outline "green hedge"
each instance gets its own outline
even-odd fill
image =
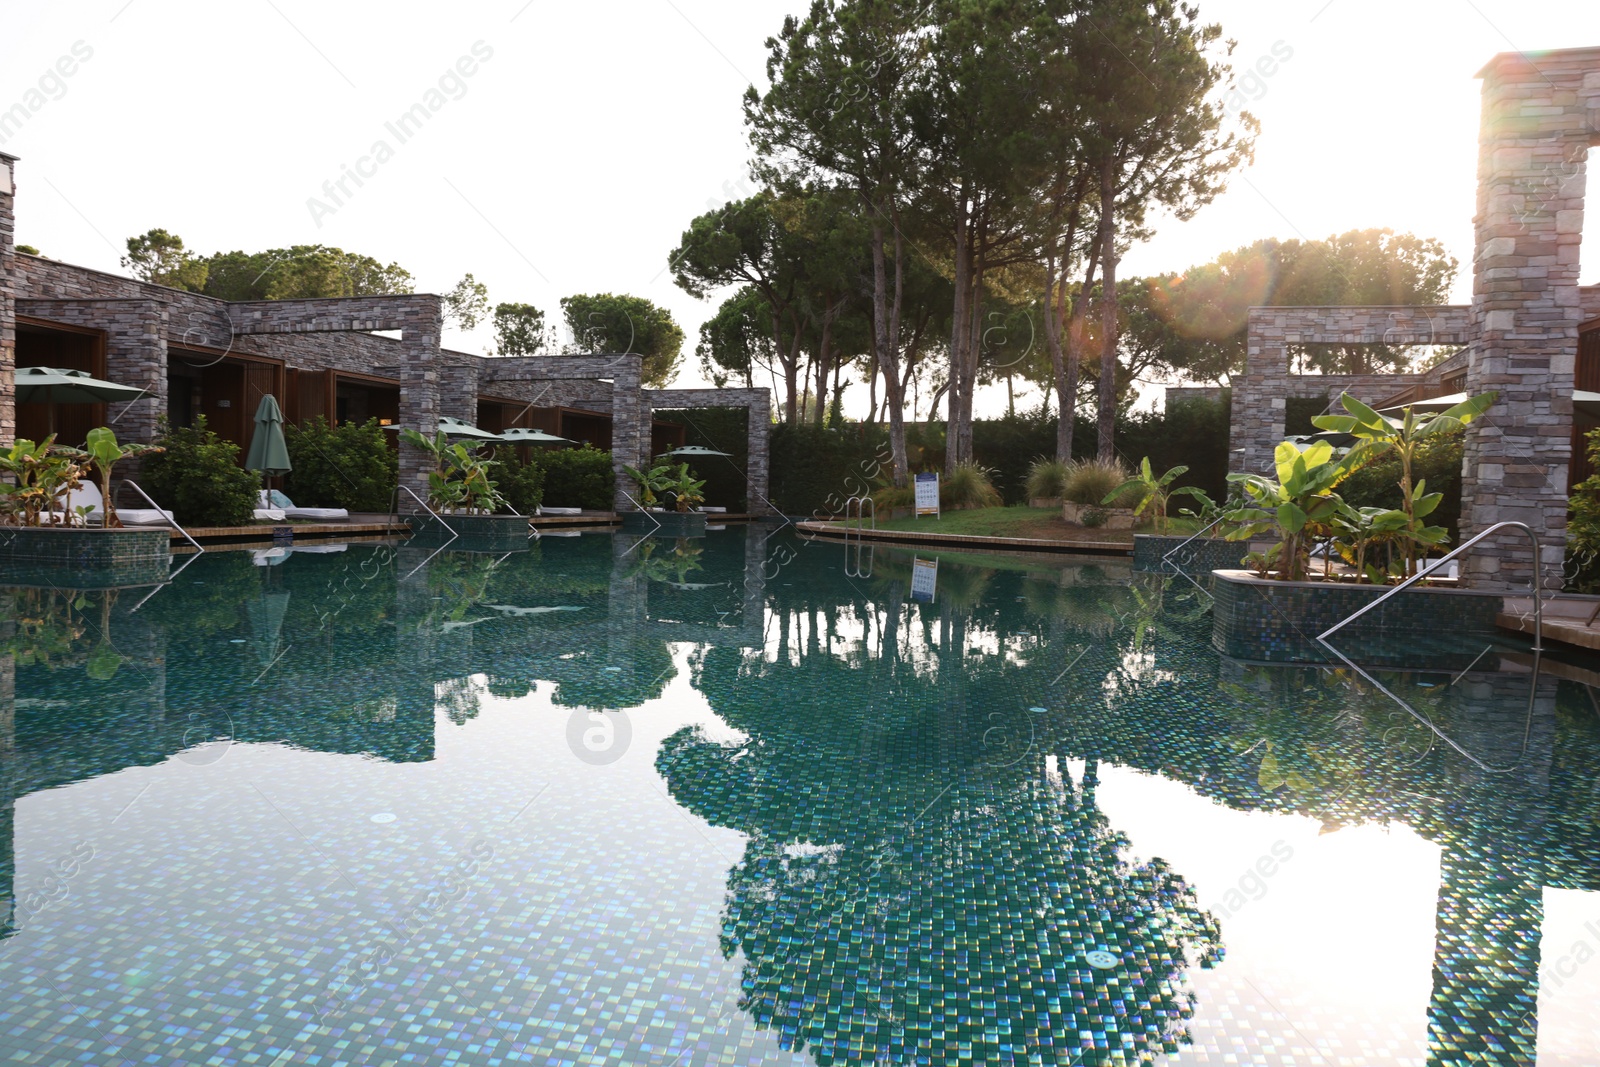
[[[613,511],[615,504],[615,479],[611,453],[585,445],[581,448],[545,450],[537,455],[537,462],[543,473],[542,502],[557,507],[577,507],[587,510]]]
[[[523,463],[516,447],[501,445],[494,450],[494,458],[498,465],[491,468],[490,477],[496,484],[496,489],[513,510],[523,515],[533,515],[542,503],[545,473],[536,453],[527,463]]]
[[[730,458],[708,457],[690,461],[691,474],[707,483],[703,492],[705,504],[727,508],[731,513],[748,511],[747,487],[748,449],[747,410],[739,408],[703,408],[698,409],[657,410],[653,416],[659,420],[684,424],[686,432],[685,443],[728,453]]]
[[[172,428],[163,417],[155,443],[166,451],[145,456],[140,483],[163,508],[171,510],[180,524],[199,526],[239,526],[251,523],[262,477],[239,466],[239,446],[221,438],[207,428],[204,416],[199,416],[192,428]]]
[[[881,427],[856,423],[837,428],[817,428],[813,425],[775,425],[772,431],[770,453],[771,502],[782,513],[793,516],[842,513],[845,498],[870,492],[881,477],[887,477],[891,469],[887,430]]]
[[[340,508],[358,512],[389,512],[398,478],[398,452],[375,418],[362,423],[347,422],[332,428],[320,415],[302,425],[284,427],[285,439],[293,469],[285,478],[285,492],[298,506]]]

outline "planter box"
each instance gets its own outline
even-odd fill
[[[1288,582],[1256,578],[1251,571],[1213,570],[1213,646],[1226,657],[1262,662],[1327,663],[1337,659],[1316,639],[1318,635],[1388,592],[1393,587],[1323,582]],[[1502,594],[1460,589],[1413,587],[1339,633],[1335,642],[1343,654],[1363,665],[1463,669],[1499,634],[1494,621],[1502,606]]]
[[[527,517],[514,515],[444,515],[443,520],[449,530],[429,513],[408,516],[414,541],[435,544],[449,541],[451,550],[499,552],[529,549],[530,526]],[[459,536],[452,542],[450,529]]]
[[[86,589],[153,584],[166,581],[169,575],[171,531],[165,526],[142,528],[60,527],[0,527],[0,580],[27,585],[45,583],[76,589]]]
[[[1135,527],[1137,519],[1132,509],[1111,508],[1094,505],[1083,505],[1066,502],[1062,504],[1063,519],[1067,522],[1088,528],[1088,524],[1083,522],[1083,512],[1097,510],[1106,515],[1106,521],[1097,527],[1092,527],[1113,531],[1128,531]]]
[[[1242,559],[1251,549],[1251,543],[1215,538],[1191,538],[1187,535],[1159,535],[1135,534],[1133,570],[1169,574],[1186,573],[1195,578],[1208,578],[1213,570],[1239,568]],[[1169,562],[1164,557],[1181,547]]]
[[[1061,498],[1057,497],[1050,498],[1030,498],[1027,505],[1032,508],[1045,509],[1053,509],[1062,506],[1063,502]]]
[[[653,533],[671,537],[702,537],[706,531],[707,517],[705,513],[697,512],[680,513],[675,511],[651,512],[630,511],[621,514],[623,529],[630,532]]]

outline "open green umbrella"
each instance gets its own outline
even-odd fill
[[[17,367],[14,372],[16,404],[41,403],[50,405],[48,419],[49,432],[54,433],[55,405],[95,403],[114,401],[135,401],[146,395],[148,390],[97,379],[82,370],[41,367]]]
[[[574,444],[571,440],[536,429],[516,427],[504,431],[500,434],[498,439],[508,444],[523,445]]]
[[[438,426],[438,430],[451,438],[463,438],[486,441],[499,441],[501,436],[482,429],[463,420],[447,416],[440,416]]]
[[[263,395],[255,416],[255,426],[245,465],[247,469],[257,471],[268,477],[288,474],[293,468],[288,454],[282,427],[283,420],[280,407],[271,393]]]
[[[729,457],[733,454],[720,451],[703,446],[693,445],[686,445],[668,451],[665,455],[681,458]]]

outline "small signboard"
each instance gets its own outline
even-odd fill
[[[922,603],[934,603],[936,592],[938,561],[915,558],[911,583],[911,601]]]
[[[932,515],[940,518],[940,486],[939,475],[935,472],[916,474],[914,479],[916,516]]]

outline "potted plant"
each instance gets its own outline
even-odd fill
[[[443,528],[434,530],[434,516],[418,516],[413,523],[413,532],[431,537],[453,531],[461,541],[460,547],[469,550],[501,551],[527,547],[529,528],[526,515],[496,514],[505,504],[489,471],[498,461],[483,458],[464,444],[450,442],[443,431],[432,437],[407,429],[401,431],[401,441],[428,452],[434,459],[434,469],[428,472],[427,505],[443,524]]]

